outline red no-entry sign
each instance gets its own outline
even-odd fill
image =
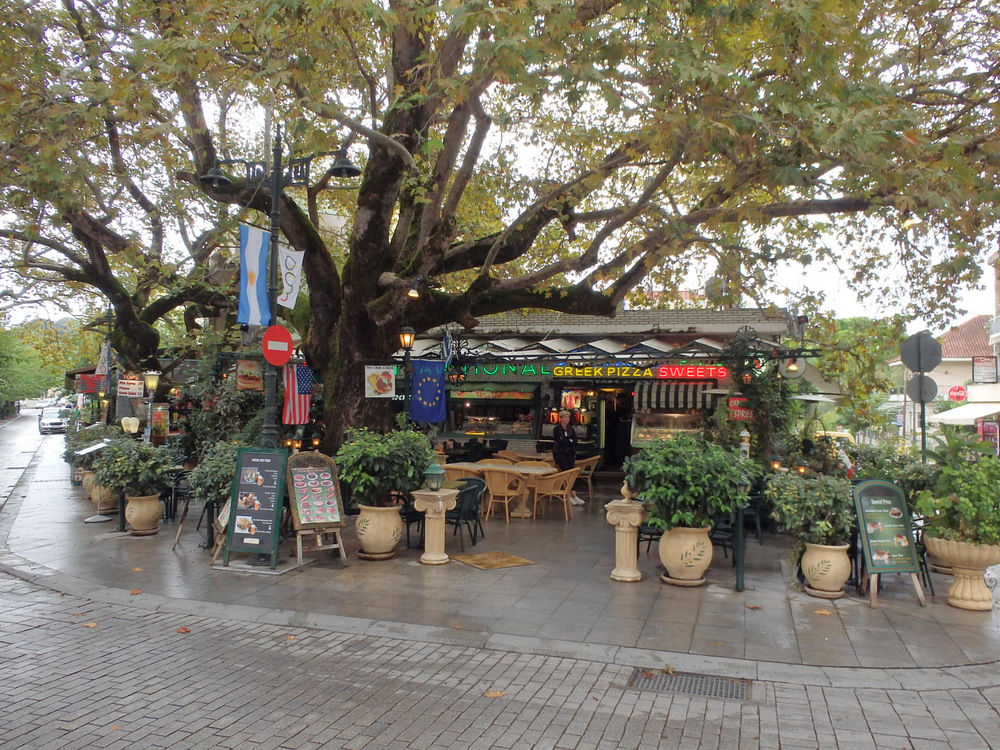
[[[290,361],[293,350],[293,344],[290,332],[281,325],[272,325],[266,331],[263,338],[263,353],[266,361],[275,366],[282,366]]]

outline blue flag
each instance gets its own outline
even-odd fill
[[[267,263],[270,239],[270,233],[257,228],[241,224],[239,228],[241,251],[239,297],[239,303],[237,315],[237,323],[266,326],[271,324],[267,285],[268,267]]]
[[[409,416],[413,421],[420,422],[436,423],[444,421],[446,417],[446,409],[444,379],[445,363],[440,360],[413,360],[412,391],[410,402]]]

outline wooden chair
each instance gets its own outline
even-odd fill
[[[494,454],[494,458],[502,459],[507,460],[513,463],[519,462],[520,458],[515,452],[508,450],[499,450]]]
[[[515,472],[498,467],[494,468],[484,468],[483,477],[486,481],[489,498],[484,516],[488,521],[491,515],[494,505],[501,504],[505,507],[506,522],[509,523],[510,515],[510,502],[524,495],[527,489],[525,480]]]
[[[573,516],[569,500],[570,492],[580,472],[579,466],[569,470],[537,477],[534,488],[533,519],[537,518],[539,500],[558,500],[563,503],[565,520],[569,521]]]
[[[514,464],[514,461],[501,458],[490,458],[488,459],[482,459],[476,462],[477,464],[487,466],[509,466]]]
[[[575,467],[580,469],[579,479],[587,482],[589,499],[593,501],[593,486],[592,482],[597,466],[601,458],[600,454],[582,459],[578,459],[575,463]]]

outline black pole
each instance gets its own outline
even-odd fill
[[[277,258],[278,254],[278,236],[280,229],[280,198],[283,184],[282,173],[281,127],[278,123],[272,154],[271,191],[270,238],[268,260],[268,293],[270,313],[270,325],[275,325],[277,321],[278,268]],[[278,448],[277,413],[277,391],[278,367],[267,362],[265,374],[265,394],[264,417],[261,440],[262,446],[266,448]]]

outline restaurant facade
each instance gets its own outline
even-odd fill
[[[473,440],[521,451],[549,450],[559,411],[568,411],[581,439],[581,452],[602,454],[606,465],[617,465],[646,441],[679,432],[700,431],[718,408],[739,408],[737,380],[747,363],[734,357],[736,342],[749,336],[779,348],[801,331],[784,311],[752,309],[714,310],[622,310],[613,318],[545,312],[484,316],[473,330],[434,329],[417,338],[411,354],[414,359],[440,359],[452,350],[446,385],[447,418],[436,427],[435,439],[462,442]]]

